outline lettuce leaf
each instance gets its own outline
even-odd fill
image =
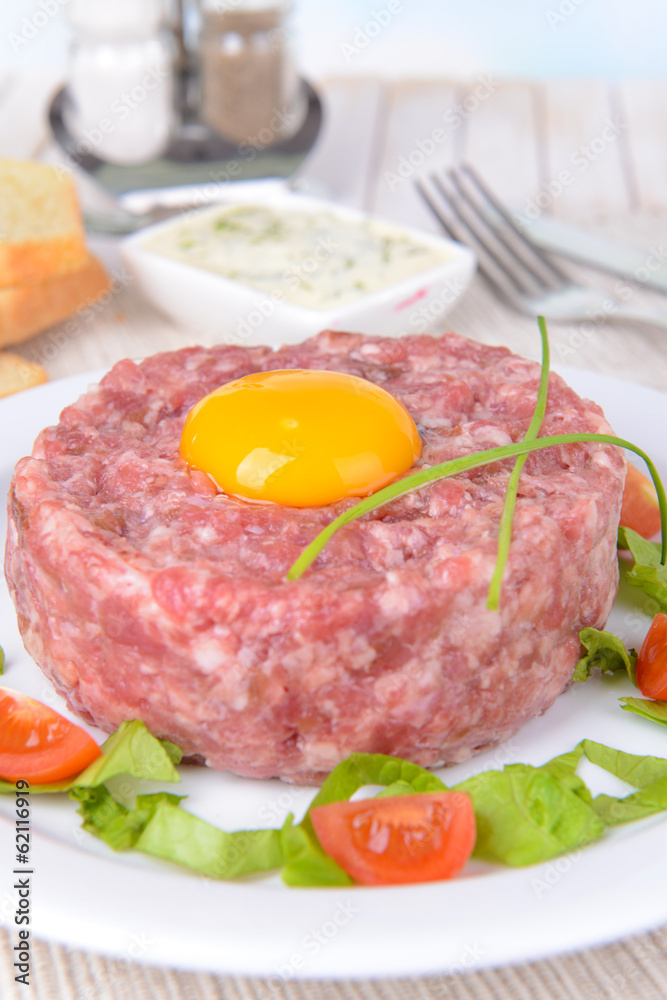
[[[579,631],[579,638],[587,653],[578,662],[574,672],[573,679],[578,682],[585,682],[591,675],[592,669],[599,668],[603,674],[625,669],[632,682],[636,687],[636,672],[637,654],[634,648],[628,651],[621,639],[610,632],[593,628],[585,628]]]
[[[407,782],[402,780],[397,780],[386,787],[377,793],[376,798],[383,798],[396,796],[416,794],[415,788]]]
[[[593,801],[593,808],[608,827],[644,818],[667,808],[667,760],[655,757],[634,755],[585,739],[582,744],[586,757],[593,763],[640,790],[624,797],[616,797],[603,794],[597,796]]]
[[[593,801],[593,806],[600,817],[607,826],[613,826],[641,819],[667,809],[667,778],[662,778],[632,794],[618,798],[606,795],[598,795]]]
[[[557,756],[539,767],[539,770],[549,774],[558,779],[568,779],[575,773],[584,752],[583,742],[577,745],[573,750]]]
[[[625,578],[630,585],[640,588],[657,602],[660,611],[667,612],[667,566],[661,564],[661,544],[648,541],[636,532],[628,528],[619,528],[618,541],[619,547],[630,551],[633,557],[634,563],[632,569],[627,572]]]
[[[273,829],[249,830],[226,832],[180,808],[174,797],[158,797],[148,821],[143,827],[134,845],[136,849],[156,857],[189,867],[211,878],[228,879],[251,873],[278,868],[283,864],[280,831]],[[140,796],[136,804],[141,807],[154,796]]]
[[[151,818],[159,801],[167,801],[177,804],[182,798],[163,792],[152,795],[138,796],[134,808],[129,809],[117,801],[105,786],[101,785],[96,787],[84,787],[72,789],[69,796],[79,802],[78,814],[83,817],[82,828],[97,836],[115,850],[124,850],[135,846],[142,831]]]
[[[604,833],[605,825],[595,811],[577,791],[568,786],[574,773],[558,776],[543,769],[521,764],[507,765],[503,771],[484,772],[455,786],[457,790],[467,792],[472,798],[477,824],[477,841],[473,853],[476,857],[513,866],[523,866],[545,861],[599,839]]]
[[[134,807],[129,809],[117,802],[105,786],[76,788],[69,794],[79,801],[79,813],[83,818],[83,828],[99,837],[114,850],[134,849],[190,868],[212,878],[229,879],[245,874],[280,867],[283,860],[279,830],[255,830],[227,833],[180,808],[181,797],[165,792],[138,796]]]
[[[645,788],[659,780],[667,778],[667,760],[657,757],[633,755],[590,740],[584,740],[581,745],[585,754],[590,761],[636,788]]]
[[[353,884],[353,880],[330,856],[325,853],[316,836],[311,823],[307,827],[302,824],[294,825],[291,813],[280,832],[284,863],[282,878],[287,885],[296,886],[349,886]]]
[[[180,749],[173,744],[161,741],[151,735],[144,723],[137,719],[123,724],[102,745],[102,756],[98,758],[84,771],[71,782],[74,787],[95,787],[118,775],[127,775],[138,779],[173,782],[179,782],[180,778],[173,764],[179,763],[182,756]]]
[[[622,709],[639,715],[663,725],[667,725],[667,702],[658,701],[629,697],[620,698]]]
[[[409,784],[415,792],[440,792],[448,790],[445,784],[432,772],[400,758],[379,754],[354,753],[338,765],[325,780],[310,807],[308,814],[314,807],[337,801],[348,800],[358,789],[368,785],[380,785],[389,786],[399,781]]]
[[[618,548],[631,551],[634,561],[645,565],[659,566],[661,562],[661,544],[646,539],[629,527],[620,526],[618,530]]]
[[[538,770],[551,776],[558,780],[561,786],[570,790],[588,804],[592,802],[592,796],[584,781],[575,773],[584,751],[582,742],[571,751],[556,757],[540,766]]]
[[[80,774],[69,780],[30,787],[30,794],[64,792],[76,788],[100,786],[115,776],[125,775],[139,779],[172,782],[179,782],[180,778],[174,765],[180,762],[182,753],[175,744],[160,740],[150,734],[144,723],[138,720],[124,722],[101,746],[102,755]],[[15,792],[15,784],[0,781],[0,792]]]

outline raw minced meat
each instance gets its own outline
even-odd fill
[[[327,331],[302,344],[282,348],[201,347],[154,355],[139,364],[125,359],[38,437],[31,457],[19,461],[11,486],[6,570],[26,648],[78,715],[110,732],[125,719],[142,718],[153,733],[178,743],[186,755],[245,776],[315,783],[352,751],[388,752],[430,767],[461,760],[514,734],[527,720],[547,709],[568,683],[579,654],[578,629],[605,623],[617,589],[616,534],[626,464],[620,450],[594,443],[556,447],[529,456],[522,475],[499,613],[485,608],[496,555],[497,532],[512,460],[437,482],[398,499],[340,530],[300,581],[286,582],[284,573],[317,532],[355,500],[314,509],[248,503],[221,495],[205,475],[189,471],[178,452],[181,429],[191,405],[219,385],[254,371],[293,368],[332,369],[376,381],[402,401],[412,415],[425,442],[421,466],[519,439],[525,433],[536,401],[540,368],[502,348],[484,346],[452,334],[386,339]],[[543,434],[610,431],[601,411],[552,374]]]

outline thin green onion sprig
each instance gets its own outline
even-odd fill
[[[498,533],[498,542],[497,557],[488,592],[487,604],[488,610],[498,610],[503,577],[509,554],[517,495],[520,476],[528,455],[520,455],[516,460],[509,480]],[[538,320],[542,346],[542,361],[539,386],[534,412],[523,440],[528,441],[537,439],[547,407],[550,360],[549,344],[545,318],[539,315]]]
[[[589,433],[572,433],[546,437],[531,441],[526,440],[459,457],[420,471],[395,482],[363,500],[342,514],[325,527],[303,551],[287,572],[287,579],[291,581],[298,580],[314,561],[334,534],[342,527],[356,520],[365,514],[403,495],[429,483],[509,458],[525,455],[551,447],[570,444],[594,442],[611,445],[632,451],[645,462],[656,489],[661,517],[662,540],[661,565],[667,565],[667,498],[664,487],[653,461],[641,448],[626,440],[613,435]]]

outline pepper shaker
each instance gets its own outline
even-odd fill
[[[285,139],[298,130],[306,111],[306,101],[291,57],[287,24],[290,4],[284,0],[201,0],[202,14],[200,49],[202,118],[210,127],[237,144],[259,150]]]

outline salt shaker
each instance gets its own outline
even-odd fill
[[[68,11],[73,33],[69,62],[67,126],[76,141],[76,150],[116,164],[137,164],[159,157],[168,143],[174,122],[173,43],[162,29],[163,0],[70,0]]]
[[[293,134],[301,124],[306,110],[305,98],[290,55],[287,26],[290,4],[284,0],[201,0],[202,21],[200,46],[202,103],[201,116],[208,125],[243,148],[262,149]]]

